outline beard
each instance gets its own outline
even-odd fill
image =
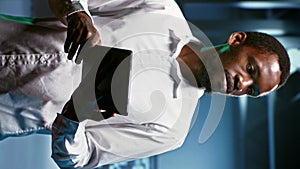
[[[207,71],[203,66],[199,71],[197,77],[196,76],[198,86],[201,88],[205,88],[205,92],[210,93],[212,92],[211,82]]]
[[[227,71],[222,69],[213,71],[210,70],[210,74],[205,68],[202,67],[198,72],[198,74],[196,77],[198,87],[203,88],[205,88],[205,92],[208,93],[216,92],[219,93],[225,93],[228,91],[224,91],[224,85],[226,85],[226,83],[224,80],[224,76],[228,82],[230,80],[227,80],[229,76]],[[229,86],[231,86],[231,83],[229,83]]]

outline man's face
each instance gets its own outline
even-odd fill
[[[281,73],[278,61],[278,56],[267,52],[263,52],[259,50],[252,47],[246,46],[241,46],[236,49],[230,51],[230,52],[222,54],[220,58],[224,68],[225,73],[224,82],[224,88],[221,93],[229,95],[238,96],[242,95],[259,96],[264,95],[275,89],[278,85],[280,81],[280,77]]]

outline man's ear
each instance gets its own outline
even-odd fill
[[[227,42],[229,45],[235,47],[241,44],[246,40],[247,36],[248,35],[244,32],[235,32],[231,34],[228,39]]]

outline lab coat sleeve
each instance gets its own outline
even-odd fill
[[[54,15],[58,17],[64,24],[67,24],[66,17],[76,12],[82,11],[86,12],[91,18],[91,15],[88,9],[88,0],[48,0],[48,3],[50,8]]]
[[[65,24],[66,22],[65,17],[75,12],[81,11],[85,11],[91,18],[91,13],[94,13],[95,15],[102,16],[114,16],[119,15],[117,16],[123,15],[129,12],[129,11],[133,11],[137,9],[148,7],[155,8],[158,6],[162,7],[164,1],[160,2],[156,0],[48,0],[49,6],[52,11],[58,18],[62,19]]]
[[[158,154],[175,149],[182,145],[183,141],[176,136],[176,134],[166,127],[158,124],[154,124],[150,123],[146,124],[121,123],[107,124],[94,121],[89,121],[89,123],[85,123],[85,121],[78,123],[70,120],[59,114],[58,115],[53,125],[52,134],[52,157],[57,164],[62,168],[93,168],[107,164],[147,157]]]

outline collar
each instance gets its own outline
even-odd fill
[[[203,46],[203,44],[196,38],[192,36],[193,37],[188,37],[179,40],[179,38],[173,33],[174,34],[169,34],[171,35],[171,39],[172,45],[176,46],[175,51],[173,51],[172,56],[171,54],[170,61],[171,65],[170,74],[174,81],[173,96],[175,98],[177,98],[178,94],[178,89],[184,78],[181,73],[180,67],[178,62],[176,59],[179,55],[181,51],[184,46],[192,43],[198,45],[200,50]],[[199,90],[199,95],[203,94],[203,90],[202,90],[198,88],[196,89]],[[195,87],[193,86],[193,88],[197,88]]]

